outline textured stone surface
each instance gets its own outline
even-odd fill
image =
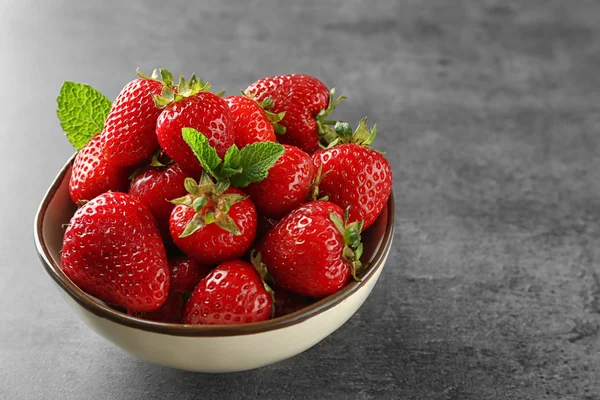
[[[13,0],[0,4],[2,90],[0,95],[2,172],[0,176],[1,225],[0,258],[0,398],[5,399],[362,399],[600,399],[600,150],[600,27],[600,5],[593,1],[394,0],[309,2],[221,1],[192,2],[82,1],[33,2]],[[31,220],[48,183],[73,150],[62,137],[55,115],[55,98],[63,79],[88,82],[113,98],[139,67],[147,71],[159,65],[186,75],[195,72],[231,94],[263,75],[293,72],[312,73],[350,97],[336,115],[354,122],[367,114],[382,132],[376,143],[393,162],[398,213],[396,242],[379,284],[357,315],[335,334],[300,356],[264,369],[231,375],[211,376],[166,369],[137,362],[89,331],[66,306],[40,267],[33,248]]]

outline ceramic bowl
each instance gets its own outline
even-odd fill
[[[140,360],[165,366],[186,370],[213,373],[241,371],[268,365],[296,355],[315,345],[343,325],[359,308],[371,292],[381,273],[390,250],[394,234],[394,200],[392,195],[378,220],[363,235],[365,250],[363,259],[369,262],[360,276],[360,282],[352,282],[336,293],[289,315],[263,322],[239,325],[221,326],[183,325],[153,322],[136,318],[117,311],[82,291],[69,280],[60,268],[60,254],[64,232],[64,224],[68,223],[76,208],[69,197],[68,186],[72,162],[72,157],[60,172],[50,187],[41,204],[36,217],[34,229],[35,242],[42,265],[66,301],[80,318],[95,332]]]

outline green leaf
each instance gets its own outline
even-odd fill
[[[160,76],[160,69],[154,69],[151,76],[151,79],[156,81],[159,80]]]
[[[330,219],[334,224],[340,233],[344,234],[344,233],[346,229],[343,221],[338,215],[331,211],[330,212]]]
[[[138,68],[136,70],[136,74],[141,78],[147,80],[153,80],[152,76],[149,76],[145,74]]]
[[[192,206],[196,212],[200,212],[206,205],[208,203],[208,199],[205,197],[198,197],[193,201]]]
[[[224,193],[230,186],[230,183],[228,179],[222,179],[224,180],[219,180],[214,186],[214,190],[215,194],[219,195]]]
[[[230,179],[233,186],[240,187],[244,187],[254,182],[258,182],[264,179],[268,176],[268,171],[284,153],[284,147],[280,144],[272,142],[257,142],[244,147],[240,152],[241,159],[240,165],[243,171],[236,175],[233,175]]]
[[[226,213],[219,213],[215,221],[220,228],[237,236],[241,235],[241,232],[233,219]]]
[[[205,213],[205,215],[204,220],[206,225],[210,224],[215,223],[215,215],[213,211],[210,210]]]
[[[235,204],[248,198],[249,196],[237,194],[238,193],[230,193],[222,195],[224,196],[221,197],[226,200],[227,203],[231,206]]]
[[[175,205],[180,205],[191,206],[193,201],[192,202],[192,198],[188,195],[181,197],[171,200],[169,202]]]
[[[334,127],[335,131],[339,137],[346,139],[348,139],[352,137],[353,131],[351,125],[346,122],[337,122]]]
[[[363,243],[361,242],[360,242],[357,247],[356,251],[355,252],[355,256],[357,260],[360,260],[361,256],[362,257],[364,249],[363,247]]]
[[[84,147],[92,137],[102,131],[107,116],[111,107],[111,101],[94,88],[86,84],[65,81],[62,86],[57,101],[58,105],[57,114],[62,128],[71,144],[78,150]]]
[[[269,110],[273,107],[274,103],[274,101],[269,97],[268,97],[263,100],[261,105],[264,110]],[[243,91],[242,92],[243,94]]]
[[[211,192],[215,190],[215,185],[211,178],[210,177],[206,172],[207,171],[202,171],[202,172],[199,183],[198,184],[199,187],[198,192],[201,193],[206,193]]]
[[[168,70],[160,68],[160,74],[163,82],[167,85],[170,86],[173,84],[173,80],[174,80],[173,76]]]
[[[371,133],[369,136],[366,141],[367,144],[371,144],[375,138],[376,136],[377,131],[377,127],[376,124],[374,124],[372,130],[371,128]]]
[[[357,231],[353,229],[346,229],[344,233],[344,238],[346,243],[350,245],[361,242],[360,241],[360,232]]]
[[[183,76],[180,76],[179,82],[178,85],[178,91],[179,93],[183,93],[187,91],[188,87],[187,84],[188,86],[187,82]]]
[[[224,157],[223,166],[221,170],[221,175],[227,178],[233,176],[234,174],[238,174],[242,172],[241,163],[241,155],[240,151],[235,144],[229,148]]]
[[[201,214],[197,212],[185,228],[183,232],[178,237],[183,238],[191,235],[197,231],[203,228],[206,224]]]
[[[241,157],[240,151],[236,145],[234,143],[227,151],[224,157],[224,161],[223,162],[226,167],[236,168],[239,167],[240,163]]]
[[[281,112],[276,114],[271,112],[272,111],[265,110],[265,114],[273,126],[275,133],[281,135],[286,133],[286,127],[278,123],[282,121],[286,114],[286,112]]]
[[[199,187],[196,181],[192,178],[187,177],[184,181],[184,186],[187,192],[194,195],[198,195],[199,193]]]
[[[218,169],[221,163],[221,161],[215,149],[208,143],[208,139],[202,134],[193,128],[182,128],[182,135],[185,142],[189,145],[201,164],[203,169],[208,173],[217,179],[219,178]]]

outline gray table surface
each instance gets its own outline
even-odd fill
[[[400,399],[600,399],[600,135],[600,4],[592,1],[409,0],[276,2],[250,1],[5,1],[0,4],[1,64],[0,120],[2,169],[0,177],[0,399]],[[55,98],[63,79],[88,82],[113,99],[139,66],[146,72],[159,65],[185,75],[195,72],[232,94],[261,76],[294,72],[313,74],[350,97],[336,115],[353,122],[366,115],[380,127],[376,146],[386,151],[394,169],[397,210],[395,243],[382,277],[364,306],[346,325],[312,349],[292,359],[251,372],[212,376],[179,371],[141,363],[92,333],[65,304],[38,263],[32,240],[32,216],[49,183],[73,150],[63,137],[55,115]]]

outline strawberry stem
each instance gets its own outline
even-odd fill
[[[332,133],[333,129],[330,127],[336,124],[336,121],[328,120],[328,119],[337,105],[348,98],[345,96],[339,96],[337,99],[335,98],[336,88],[331,88],[329,95],[329,99],[327,108],[320,111],[316,116],[316,120],[319,130],[319,137],[329,137]]]
[[[324,196],[319,199],[319,187],[324,177],[333,170],[326,171],[328,172],[322,173],[323,164],[321,164],[313,181],[309,193],[309,200],[317,200],[326,201],[330,198],[328,196]]]

